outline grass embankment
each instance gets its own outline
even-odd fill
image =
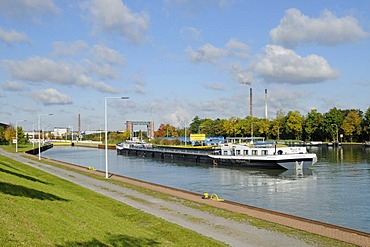
[[[0,246],[141,246],[223,246],[223,244],[176,225],[157,218],[119,202],[46,173],[0,155]]]

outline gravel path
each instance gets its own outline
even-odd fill
[[[28,159],[23,155],[10,153],[0,149],[0,154],[6,156],[23,163],[69,181],[96,192],[114,199],[150,214],[181,226],[192,230],[204,235],[223,242],[232,246],[257,246],[261,247],[266,246],[312,246],[297,239],[289,237],[283,234],[254,227],[246,223],[240,223],[230,219],[227,219],[204,212],[173,201],[169,201],[156,198],[143,193],[113,184],[107,181],[95,179],[76,172],[41,163]]]

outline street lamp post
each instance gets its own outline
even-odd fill
[[[109,178],[108,175],[108,137],[107,139],[108,132],[107,127],[108,129],[107,116],[107,103],[108,99],[129,99],[129,97],[105,97],[105,171],[105,178]]]
[[[27,120],[16,120],[16,154],[18,151],[18,129],[17,131],[18,127],[18,122],[23,122]]]
[[[32,140],[33,147],[34,149],[35,141],[35,130],[36,126],[35,128],[36,124],[34,124],[32,125],[33,131],[33,142]]]
[[[51,113],[47,114],[38,114],[38,152],[39,160],[41,160],[41,141],[40,137],[41,133],[40,134],[41,124],[41,116],[44,115],[54,115]]]

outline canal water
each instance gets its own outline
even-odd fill
[[[241,168],[216,167],[177,162],[173,163],[146,158],[132,157],[117,155],[115,150],[108,150],[109,164],[109,172],[198,193],[215,193],[221,198],[249,205],[277,211],[319,221],[337,225],[370,233],[370,149],[359,146],[344,145],[338,148],[328,147],[311,147],[311,152],[316,152],[319,161],[310,169],[298,174],[290,171],[278,170],[264,170]],[[54,159],[84,166],[93,166],[95,169],[105,171],[105,150],[101,149],[77,147],[60,147],[56,146],[44,152],[43,155]]]

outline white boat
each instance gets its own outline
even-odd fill
[[[214,161],[214,164],[221,165],[244,166],[266,168],[280,168],[301,170],[308,168],[317,162],[317,158],[316,154],[308,152],[306,147],[295,146],[291,147],[270,142],[271,143],[263,142],[262,143],[250,144],[241,144],[227,143],[221,145],[221,149],[213,154],[209,155]]]

